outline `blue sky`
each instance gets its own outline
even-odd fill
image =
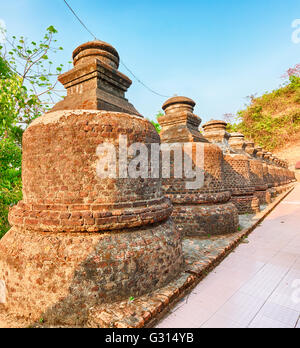
[[[72,7],[99,39],[111,43],[118,51],[123,61],[150,87],[165,95],[183,95],[194,99],[197,104],[195,111],[205,122],[212,118],[222,118],[224,113],[234,113],[241,109],[247,101],[245,97],[255,93],[260,94],[277,87],[284,81],[280,78],[288,68],[300,62],[300,44],[293,43],[291,38],[294,30],[291,25],[294,20],[300,17],[300,0],[294,0],[229,0],[225,1],[177,0],[121,0],[68,0]],[[73,49],[82,43],[92,39],[71,14],[62,0],[43,1],[39,0],[0,0],[0,19],[4,19],[9,34],[18,36],[22,35],[37,40],[49,25],[54,25],[59,32],[58,37],[59,43],[65,50],[56,56],[57,62],[64,63],[70,60]],[[153,118],[166,99],[153,95],[133,79],[133,84],[126,96],[145,117]],[[122,67],[120,70],[132,78]]]

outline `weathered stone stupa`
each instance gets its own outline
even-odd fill
[[[287,161],[284,161],[283,166],[285,170],[285,172],[287,179],[287,183],[292,183],[296,181],[297,181],[296,174],[297,173],[293,170],[289,169],[289,165]]]
[[[269,157],[268,162],[269,160],[269,170],[273,180],[273,187],[276,192],[276,196],[277,195],[281,193],[280,182],[276,163],[276,159],[274,155],[270,152],[268,152]]]
[[[194,166],[194,170],[197,165],[197,157],[203,156],[202,170],[203,172],[203,182],[201,186],[190,190],[186,185],[191,180],[184,175],[177,178],[172,174],[170,178],[163,178],[163,187],[166,194],[171,200],[174,206],[173,217],[178,228],[182,231],[183,235],[192,236],[215,235],[235,232],[238,228],[238,214],[236,208],[230,201],[231,195],[229,191],[225,189],[223,181],[222,163],[223,159],[222,151],[215,145],[211,144],[203,137],[199,131],[201,119],[193,113],[195,102],[189,98],[183,97],[175,97],[166,101],[163,107],[165,115],[160,117],[158,121],[162,127],[161,134],[162,143],[167,144],[176,144],[177,148],[184,153],[183,144],[189,144],[192,149],[192,159]],[[171,173],[174,174],[178,165],[171,157]],[[199,153],[197,151],[197,145],[201,145]],[[182,157],[184,162],[184,154]]]
[[[281,185],[285,188],[287,188],[289,183],[288,179],[288,175],[285,168],[284,161],[281,159],[279,159],[278,162],[279,169],[280,171],[280,175]]]
[[[267,193],[268,186],[264,181],[263,170],[263,166],[261,161],[256,158],[257,150],[253,141],[246,141],[245,144],[245,152],[250,156],[249,160],[250,168],[250,175],[251,181],[253,185],[255,188],[255,194],[256,196],[259,200],[260,204],[270,204],[270,199],[268,191]]]
[[[268,184],[268,189],[270,193],[272,198],[275,198],[277,194],[275,187],[274,189],[275,184],[275,180],[273,167],[272,166],[270,160],[272,154],[271,153],[266,151],[267,150],[263,150],[263,159],[266,165],[265,169],[267,182]]]
[[[290,178],[291,172],[289,172],[286,168],[285,162],[283,160],[276,157],[275,159],[277,168],[277,172],[279,183],[280,189],[282,192],[289,188],[289,184],[291,182]]]
[[[275,156],[275,161],[277,172],[278,181],[279,185],[278,187],[278,191],[282,193],[283,192],[288,188],[288,175],[285,170],[284,167],[283,161],[280,159],[276,157]]]
[[[263,167],[263,172],[264,182],[268,187],[267,191],[269,194],[269,199],[272,201],[274,197],[274,193],[272,191],[272,184],[271,184],[269,172],[268,167],[265,156],[266,156],[266,151],[260,147],[259,146],[260,151],[257,153],[257,157],[258,157],[261,159]]]
[[[133,82],[126,76],[118,71],[120,58],[118,53],[115,48],[105,42],[97,41],[93,41],[82,45],[73,51],[73,62],[75,68],[68,72],[59,76],[59,81],[64,85],[67,90],[67,97],[53,107],[52,111],[61,110],[72,110],[77,109],[84,110],[104,110],[128,113],[134,115],[140,115],[138,111],[125,98],[125,93]]]
[[[279,159],[275,156],[273,154],[272,158],[272,162],[274,169],[275,177],[275,181],[276,183],[275,188],[277,192],[277,194],[284,192],[283,180],[282,180],[280,167],[279,164]]]
[[[48,113],[35,120],[26,131],[23,138],[23,200],[11,210],[9,218],[12,228],[0,242],[0,279],[5,281],[7,293],[6,311],[10,314],[33,321],[43,318],[46,323],[84,325],[91,307],[98,304],[115,301],[147,293],[165,284],[177,276],[183,264],[181,237],[170,217],[172,210],[171,202],[164,197],[161,186],[161,179],[101,177],[97,174],[99,160],[103,154],[97,150],[99,145],[106,143],[116,146],[116,161],[120,160],[119,134],[127,135],[128,146],[138,142],[147,145],[149,152],[152,143],[160,144],[160,139],[153,125],[142,117],[124,97],[124,93],[132,82],[118,71],[119,59],[117,51],[110,45],[100,41],[93,41],[80,46],[73,52],[74,68],[58,78],[67,88],[68,96]],[[108,166],[114,163],[113,157]]]
[[[258,146],[256,146],[255,149],[255,158],[260,162],[261,166],[261,172],[263,184],[265,185],[266,189],[265,194],[265,198],[260,198],[260,203],[263,204],[264,200],[266,204],[270,204],[272,201],[271,193],[269,192],[268,181],[268,170],[267,165],[263,160],[263,158],[264,156],[262,147]]]
[[[219,120],[212,120],[203,125],[204,132],[203,134],[205,138],[219,146],[222,149],[224,157],[223,169],[224,175],[224,184],[226,189],[231,191],[232,196],[231,201],[234,203],[238,210],[239,214],[251,213],[255,213],[259,211],[259,199],[254,195],[255,189],[251,181],[250,174],[250,168],[249,157],[242,149],[244,145],[243,138],[242,140],[234,136],[226,131],[227,123]]]
[[[240,207],[239,211],[246,213],[256,213],[260,211],[259,200],[256,195],[256,184],[251,176],[251,169],[250,165],[251,157],[245,151],[245,139],[243,134],[236,132],[230,134],[229,143],[230,147],[240,156],[238,162],[230,162],[233,166],[234,171],[239,174],[240,181],[248,191],[249,196],[244,196],[243,198],[237,199],[237,203]]]
[[[288,170],[286,166],[285,161],[281,160],[280,159],[281,172],[283,177],[283,181],[286,188],[288,188],[289,184],[291,183],[291,179],[290,174],[291,176],[291,171]]]
[[[288,174],[285,167],[284,161],[281,159],[278,160],[278,164],[280,171],[281,185],[282,185],[286,188],[288,187],[289,181]]]

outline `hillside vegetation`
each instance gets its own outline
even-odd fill
[[[267,150],[271,151],[275,151],[291,145],[299,139],[300,133],[300,77],[298,76],[289,74],[289,80],[287,84],[271,92],[258,97],[251,97],[250,105],[246,109],[239,112],[234,122],[228,126],[228,131],[237,131],[241,132],[248,138],[253,140]]]

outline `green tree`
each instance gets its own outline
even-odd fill
[[[7,62],[0,56],[0,79],[8,78],[11,74],[11,70],[10,70]]]
[[[62,49],[62,47],[56,47],[57,40],[54,39],[57,30],[51,25],[47,30],[42,40],[38,42],[26,40],[23,36],[17,39],[14,35],[12,38],[7,37],[6,43],[0,46],[0,75],[1,79],[0,84],[0,138],[6,133],[16,137],[16,139],[20,144],[20,138],[25,129],[33,120],[44,112],[62,96],[57,88],[57,75],[62,72],[63,64],[55,67],[53,63],[50,59],[50,55]]]
[[[63,64],[55,67],[49,56],[63,48],[55,46],[57,41],[54,38],[57,31],[52,25],[47,30],[42,40],[38,42],[26,40],[23,36],[18,39],[14,36],[11,38],[7,37],[6,43],[0,46],[0,239],[8,229],[9,227],[7,218],[9,207],[15,204],[22,198],[21,167],[21,159],[22,155],[21,142],[23,133],[30,123],[37,117],[49,109],[50,105],[55,103],[55,100],[62,97],[59,90],[57,90],[57,75],[62,72]]]

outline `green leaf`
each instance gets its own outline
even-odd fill
[[[48,32],[53,34],[58,33],[58,32],[53,25],[52,25],[48,27],[47,30]]]

